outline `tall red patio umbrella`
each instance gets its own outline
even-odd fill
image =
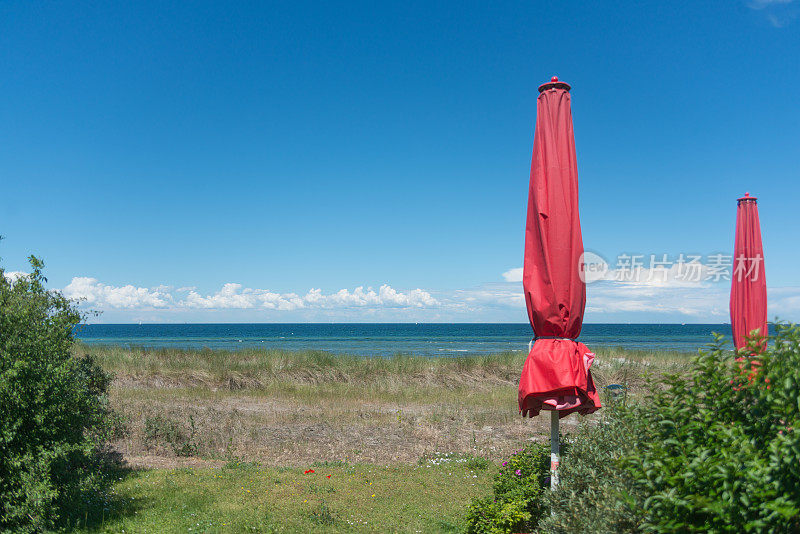
[[[589,414],[602,406],[589,371],[595,356],[584,344],[576,340],[581,330],[586,297],[585,284],[581,277],[583,247],[578,208],[578,181],[570,98],[570,86],[553,76],[551,82],[540,85],[530,178],[523,275],[524,293],[529,319],[536,337],[523,368],[519,386],[518,402],[521,413],[532,417],[542,410],[551,410],[551,485],[557,484],[556,471],[558,464],[558,419],[574,412]]]
[[[736,228],[730,303],[731,324],[734,344],[737,350],[747,347],[746,338],[754,331],[763,336],[767,336],[767,298],[764,259],[757,203],[757,198],[746,193],[744,197],[738,199]],[[766,349],[766,344],[762,343],[758,353]]]

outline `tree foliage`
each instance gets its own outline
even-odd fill
[[[108,439],[110,428],[106,394],[110,378],[88,357],[73,357],[74,330],[81,318],[73,303],[58,292],[46,290],[42,262],[33,256],[29,258],[32,272],[11,280],[0,267],[0,530],[17,531],[40,531],[84,515],[101,484],[103,477],[97,452]]]

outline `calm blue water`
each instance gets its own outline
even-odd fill
[[[384,356],[398,353],[447,356],[494,353],[513,350],[525,351],[532,334],[530,326],[525,324],[303,324],[112,324],[82,325],[78,331],[78,338],[88,344],[154,347],[232,349],[253,348],[299,350],[310,349],[370,356]],[[670,350],[692,352],[711,341],[711,332],[718,332],[730,337],[730,325],[666,324],[585,324],[580,339],[590,347],[611,346],[639,349]]]

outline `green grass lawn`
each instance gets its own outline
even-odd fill
[[[133,471],[116,483],[110,500],[89,527],[79,526],[77,532],[340,532],[461,532],[470,499],[489,493],[495,467],[484,460],[464,457],[440,457],[425,460],[416,465],[377,466],[368,464],[322,463],[302,468],[275,468],[234,462],[220,468]]]

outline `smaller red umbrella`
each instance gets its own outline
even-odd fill
[[[752,334],[763,336],[768,335],[767,322],[767,297],[764,259],[757,203],[757,198],[746,193],[744,197],[738,198],[737,217],[730,302],[730,310],[733,340],[737,351],[747,347],[747,338]],[[762,352],[766,347],[766,342],[762,341],[757,352]]]

